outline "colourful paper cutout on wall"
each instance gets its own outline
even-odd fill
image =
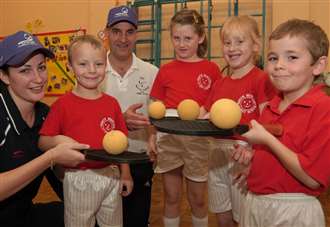
[[[79,30],[74,30],[58,32],[44,33],[35,34],[39,39],[44,46],[52,51],[55,55],[55,59],[53,60],[48,59],[47,63],[48,69],[48,82],[46,94],[47,96],[60,95],[64,94],[68,91],[71,91],[75,85],[76,81],[75,77],[69,70],[67,66],[68,59],[67,50],[70,42],[75,36],[84,34],[86,30],[77,29]]]

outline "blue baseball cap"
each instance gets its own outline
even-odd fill
[[[40,51],[42,53],[47,57],[54,58],[54,54],[48,49],[44,47],[36,37],[29,33],[23,31],[19,31],[14,34],[8,36],[0,42],[0,68],[5,65],[13,66],[17,66],[24,63],[31,54],[36,51]]]
[[[110,9],[110,10],[108,14],[107,25],[107,27],[110,27],[117,23],[124,21],[125,21],[132,24],[136,29],[138,24],[137,16],[135,10],[129,7],[125,6],[120,6]]]

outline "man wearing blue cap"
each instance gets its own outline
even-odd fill
[[[105,91],[109,94],[117,98],[124,113],[127,126],[129,129],[129,151],[140,153],[147,151],[147,143],[148,139],[147,128],[150,123],[147,114],[147,106],[149,98],[149,93],[158,70],[158,68],[138,58],[133,52],[137,38],[137,29],[138,25],[137,16],[134,9],[124,6],[119,6],[110,10],[108,16],[105,32],[109,41],[110,51],[108,54],[107,76],[105,80]],[[131,173],[134,183],[134,187],[132,193],[127,197],[123,198],[123,219],[124,227],[147,227],[149,218],[151,199],[151,190],[153,171],[152,162],[145,164],[140,164],[130,165]]]

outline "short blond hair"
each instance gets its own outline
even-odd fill
[[[90,44],[97,49],[103,50],[105,54],[106,52],[106,50],[103,44],[99,39],[92,35],[88,34],[83,34],[85,35],[76,36],[70,43],[68,49],[68,61],[71,65],[72,61],[72,54],[73,50],[76,46],[81,44],[84,43],[88,43]]]

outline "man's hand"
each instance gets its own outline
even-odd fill
[[[148,116],[146,116],[141,113],[137,113],[137,110],[141,108],[144,105],[141,103],[137,103],[130,106],[129,106],[127,110],[124,113],[123,112],[126,123],[128,129],[131,130],[141,129],[146,127],[150,125],[150,122]]]
[[[133,188],[133,181],[132,177],[130,173],[130,169],[128,164],[126,163],[120,165],[121,172],[120,187],[120,191],[121,195],[125,197],[127,196],[132,192]]]

